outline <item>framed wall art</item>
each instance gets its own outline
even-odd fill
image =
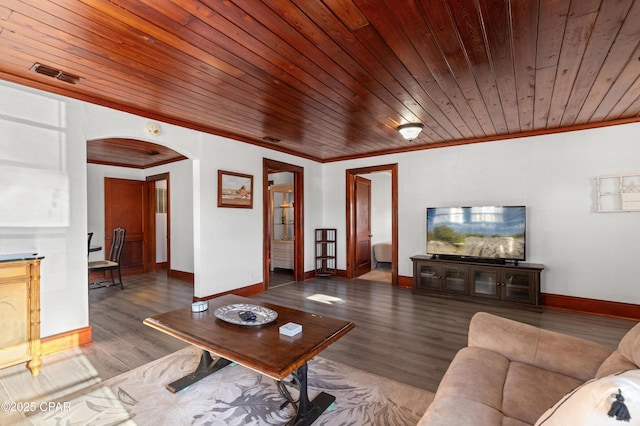
[[[243,208],[253,208],[253,176],[234,172],[218,170],[218,207]]]

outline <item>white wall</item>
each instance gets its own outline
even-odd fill
[[[425,252],[425,207],[433,206],[484,204],[525,204],[528,208],[527,260],[544,264],[543,292],[640,304],[640,294],[636,290],[636,272],[640,249],[637,240],[640,213],[594,213],[594,176],[640,170],[640,123],[593,130],[399,154],[350,161],[322,164],[231,140],[161,123],[162,134],[152,139],[144,133],[145,118],[0,81],[0,123],[10,130],[0,132],[0,168],[22,167],[65,176],[59,188],[69,222],[42,222],[44,226],[8,226],[0,223],[0,254],[35,251],[45,256],[42,266],[42,336],[52,335],[88,325],[86,258],[86,231],[103,232],[103,225],[92,218],[103,210],[100,190],[107,169],[86,169],[86,140],[111,137],[136,138],[169,146],[190,159],[171,170],[173,231],[193,239],[172,238],[172,266],[182,271],[194,270],[196,296],[202,297],[262,282],[262,159],[268,158],[305,167],[305,271],[314,269],[313,230],[318,227],[338,228],[338,268],[345,269],[345,169],[392,163],[399,164],[399,274],[411,276],[410,256]],[[217,171],[221,169],[254,175],[254,209],[217,208]],[[24,211],[30,210],[29,195],[45,188],[48,184],[1,182],[24,194]],[[141,171],[122,171],[118,177],[145,178]],[[54,135],[54,146],[42,145],[42,134]],[[24,117],[29,113],[42,117],[43,122]],[[153,175],[167,169],[144,171]]]
[[[263,157],[304,167],[305,211],[304,225],[305,243],[305,270],[312,270],[314,266],[313,249],[313,229],[321,225],[322,205],[320,196],[322,181],[322,164],[226,139],[210,135],[203,135],[201,157],[208,161],[200,161],[199,174],[202,188],[199,208],[196,213],[200,220],[195,221],[198,225],[195,230],[196,247],[200,244],[203,249],[195,255],[196,269],[197,273],[195,287],[196,296],[205,296],[245,286],[263,281],[263,252],[262,165]],[[254,175],[254,197],[252,209],[225,208],[217,208],[217,173],[219,169]]]
[[[399,187],[399,275],[412,276],[410,256],[426,252],[425,209],[432,206],[489,205],[527,205],[527,261],[546,265],[542,277],[542,291],[548,293],[640,304],[640,294],[637,290],[637,268],[640,251],[638,236],[640,213],[595,213],[594,176],[622,172],[640,171],[640,123],[582,131],[390,155],[354,161],[330,163],[325,165],[323,186],[333,190],[323,192],[325,226],[335,226],[339,228],[338,268],[345,268],[345,205],[344,182],[346,169],[382,164],[398,163]]]
[[[377,243],[391,241],[392,237],[392,228],[391,224],[392,218],[392,201],[391,196],[392,192],[391,183],[391,174],[387,172],[370,173],[362,176],[371,180],[371,231],[372,235],[371,242],[372,246]]]
[[[25,172],[27,179],[20,179],[14,174],[0,173],[0,209],[12,216],[30,218],[22,222],[8,221],[0,222],[0,254],[36,252],[45,257],[41,265],[41,335],[46,336],[87,326],[88,313],[86,257],[87,237],[86,143],[82,128],[85,112],[82,104],[7,83],[0,82],[0,170],[4,171],[20,169]],[[46,202],[39,198],[45,195]],[[10,193],[3,192],[10,187]]]
[[[172,268],[183,271],[193,270],[195,276],[194,291],[196,297],[203,297],[258,283],[263,282],[262,223],[262,160],[266,158],[298,165],[305,168],[305,248],[305,270],[313,269],[313,229],[321,224],[321,200],[317,195],[322,183],[322,164],[289,155],[216,136],[162,123],[160,135],[151,139],[143,132],[148,119],[89,104],[90,120],[85,125],[88,134],[87,139],[118,137],[145,140],[170,147],[188,157],[191,165],[191,171],[182,171],[183,178],[179,183],[177,171],[171,171],[171,229],[172,235],[171,258]],[[219,169],[254,175],[254,200],[252,209],[217,208],[217,174]],[[175,205],[192,207],[192,222],[182,221],[186,214],[176,214]],[[158,174],[166,169],[145,170],[146,175]],[[193,237],[192,243],[180,236],[189,232]],[[186,182],[188,172],[191,179],[190,187]]]
[[[321,164],[278,152],[162,123],[160,135],[151,139],[143,130],[149,119],[0,81],[0,118],[8,131],[0,132],[0,165],[6,170],[16,166],[26,166],[38,171],[63,175],[69,186],[56,188],[68,197],[64,209],[68,213],[68,221],[49,223],[56,226],[9,226],[0,223],[0,254],[37,251],[46,257],[42,265],[42,337],[88,326],[88,318],[86,233],[93,230],[96,243],[104,240],[102,181],[105,176],[138,179],[168,170],[171,174],[172,230],[180,237],[172,239],[172,268],[195,273],[194,295],[202,297],[263,282],[262,223],[262,159],[269,158],[303,167],[305,172],[305,270],[313,269],[313,229],[322,225],[322,168]],[[86,161],[86,140],[111,137],[132,138],[153,142],[170,147],[190,158],[186,163],[140,171],[92,165],[88,171]],[[220,168],[254,175],[254,209],[217,208],[217,172]],[[28,185],[12,184],[12,191],[23,192],[26,209],[30,208],[28,195],[50,187],[50,182],[37,181]],[[51,155],[49,145],[42,146],[42,133],[52,133],[57,139]],[[43,124],[23,117],[27,112],[47,121]],[[26,125],[35,125],[35,130],[23,129]],[[54,158],[53,165],[46,163]]]

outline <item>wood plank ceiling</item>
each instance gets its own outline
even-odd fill
[[[108,138],[87,141],[87,163],[120,166],[133,168],[144,169],[186,159],[188,158],[169,148],[161,145],[139,140],[123,138]]]
[[[342,159],[635,121],[640,119],[640,0],[143,0],[0,0],[0,78],[186,127],[280,150],[323,162]],[[82,78],[76,85],[31,71],[37,62]],[[415,141],[404,141],[395,128],[405,122],[424,122],[424,130]]]

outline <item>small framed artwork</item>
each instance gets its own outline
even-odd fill
[[[218,173],[218,207],[243,208],[253,208],[253,176],[251,175],[219,170]]]

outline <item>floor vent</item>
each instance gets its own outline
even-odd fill
[[[65,82],[73,84],[77,84],[81,81],[81,77],[63,71],[49,66],[38,63],[35,63],[30,70]]]

